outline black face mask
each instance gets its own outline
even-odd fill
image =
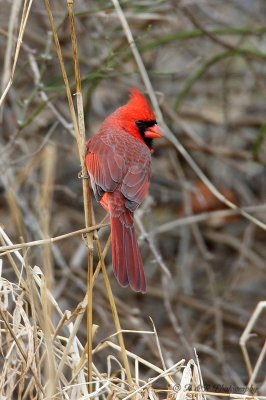
[[[145,143],[151,150],[153,146],[153,139],[145,137],[145,131],[156,124],[156,120],[144,121],[140,120],[135,123],[138,128],[139,132]]]

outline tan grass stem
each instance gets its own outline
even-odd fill
[[[114,298],[112,291],[105,264],[101,248],[99,239],[97,239],[96,242],[98,254],[100,260],[103,276],[105,283],[113,316],[115,325],[117,331],[119,344],[121,348],[122,357],[124,364],[126,372],[128,384],[131,387],[133,387],[133,383],[129,364],[126,350],[125,346],[121,327],[117,310]]]

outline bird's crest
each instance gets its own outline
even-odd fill
[[[136,114],[137,115],[139,120],[155,120],[156,118],[149,103],[144,95],[138,90],[134,88],[131,89],[131,94],[130,99],[126,106],[125,107],[127,111],[127,113],[132,115]]]

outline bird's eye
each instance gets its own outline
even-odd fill
[[[145,124],[145,122],[143,121],[136,121],[136,125],[140,131],[144,131],[146,129]]]
[[[150,128],[157,124],[156,120],[142,121],[144,120],[139,120],[135,122],[135,123],[138,128],[139,132],[147,146],[152,150],[153,140],[154,139],[148,138],[145,136],[145,132]]]
[[[151,120],[147,121],[139,120],[140,121],[136,121],[136,125],[141,132],[145,132],[145,130],[155,125],[156,124],[156,120]]]

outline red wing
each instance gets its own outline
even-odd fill
[[[133,211],[143,202],[146,197],[148,193],[150,180],[150,157],[147,157],[146,163],[141,165],[142,164],[136,164],[129,168],[124,178],[122,183],[121,190],[122,194],[126,197],[126,206],[129,210]]]
[[[104,143],[100,136],[95,136],[88,140],[86,158],[86,164],[90,177],[95,196],[99,202],[105,192],[113,192],[122,178],[122,172],[124,163],[123,158],[114,151],[112,146]]]
[[[151,156],[149,151],[145,144],[139,143],[137,147],[135,139],[133,143],[127,142],[126,145],[121,147],[121,139],[116,135],[109,137],[106,143],[99,134],[89,139],[87,146],[86,163],[88,171],[90,175],[92,187],[96,198],[100,202],[105,192],[113,192],[121,181],[121,192],[125,198],[125,204],[128,209],[133,212],[145,199],[149,190],[150,172]],[[129,147],[131,147],[132,152],[128,152]]]

